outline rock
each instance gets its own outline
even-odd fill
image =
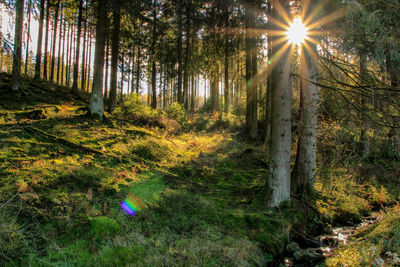
[[[294,254],[294,257],[296,261],[302,262],[315,261],[320,259],[324,257],[323,256],[320,251],[319,249],[315,249],[309,248],[310,249],[296,251]]]
[[[382,258],[378,257],[372,264],[372,266],[384,266],[385,264],[385,262]]]
[[[300,250],[301,250],[301,249],[298,243],[294,242],[289,243],[286,247],[287,251],[290,253],[294,253]]]
[[[400,265],[400,258],[396,255],[394,255],[392,260],[394,265]]]

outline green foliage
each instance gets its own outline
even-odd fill
[[[141,98],[140,95],[135,94],[131,94],[130,96],[126,98],[122,105],[117,107],[113,113],[117,116],[122,116],[142,121],[154,120],[158,117],[159,113],[157,110],[153,109],[149,106],[144,103]]]
[[[94,235],[95,238],[103,238],[112,235],[116,234],[119,231],[120,227],[118,223],[115,219],[104,216],[98,216],[100,217],[89,218],[91,227],[91,230]]]
[[[167,117],[176,121],[182,125],[183,125],[188,122],[187,121],[186,112],[183,104],[180,104],[176,102],[174,102],[166,108],[165,112],[166,112]]]

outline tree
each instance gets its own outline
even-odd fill
[[[300,88],[301,92],[300,97],[300,107],[299,138],[298,140],[296,160],[291,179],[291,192],[298,195],[314,193],[314,189],[316,170],[317,135],[318,123],[318,106],[319,98],[318,89],[316,85],[317,81],[317,68],[316,64],[317,50],[315,43],[308,42],[302,47],[301,60],[301,75]]]
[[[103,90],[104,59],[105,53],[106,33],[107,7],[106,9],[107,0],[103,1],[98,1],[97,12],[96,37],[95,47],[94,70],[92,90],[90,101],[90,111],[92,115],[102,119],[104,115]]]
[[[275,61],[272,62],[271,88],[272,100],[272,125],[270,149],[270,168],[268,180],[266,184],[265,197],[266,202],[269,207],[276,207],[285,201],[290,201],[290,174],[291,152],[291,98],[292,94],[290,74],[291,70],[291,52],[288,44],[279,40],[283,36],[274,35],[272,38],[272,54]],[[272,28],[277,32],[284,32],[285,28],[281,25],[286,25],[286,20],[289,16],[289,6],[290,0],[276,0],[274,4],[272,12],[272,19],[275,23]]]
[[[16,15],[15,19],[14,42],[13,62],[12,69],[12,92],[19,92],[20,90],[21,68],[22,46],[23,19],[24,7],[24,0],[16,0]]]
[[[113,27],[111,35],[111,66],[110,89],[110,94],[109,113],[113,112],[117,104],[117,81],[118,65],[118,61],[120,45],[120,26],[121,16],[120,5],[118,1],[113,1],[112,8],[113,6]]]
[[[82,27],[83,7],[83,0],[79,0],[79,10],[78,19],[77,38],[75,52],[75,60],[73,76],[73,80],[72,91],[76,93],[78,92],[78,75],[79,67],[80,49],[81,31]]]
[[[246,51],[246,125],[249,132],[250,137],[254,139],[257,138],[258,132],[258,110],[257,91],[258,85],[257,74],[257,49],[256,38],[254,33],[256,25],[255,22],[256,18],[255,13],[256,7],[252,1],[249,0],[245,2],[246,17],[245,18],[246,34],[245,45]]]

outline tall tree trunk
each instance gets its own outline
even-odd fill
[[[271,100],[272,96],[271,91],[272,93],[272,81],[270,65],[272,62],[272,38],[271,34],[268,34],[267,38],[268,54],[268,64],[269,64],[267,72],[268,74],[267,80],[266,109],[266,125],[265,130],[266,128],[265,139],[264,148],[269,148],[270,144],[271,133],[272,119],[272,102]],[[268,2],[267,5],[267,11],[269,15],[272,13],[272,7],[270,2]],[[268,22],[268,29],[271,29],[271,22]]]
[[[183,90],[184,106],[186,111],[189,111],[189,75],[190,55],[190,50],[191,46],[190,42],[191,38],[190,27],[190,20],[191,18],[190,13],[190,9],[185,13],[187,13],[186,22],[186,31],[185,50],[184,67],[183,86],[184,86]]]
[[[92,115],[102,119],[104,115],[104,109],[102,89],[103,85],[104,65],[104,60],[106,37],[106,25],[107,15],[106,4],[107,0],[98,1],[97,14],[96,37],[95,47],[94,70],[92,90],[90,101],[90,110]]]
[[[92,46],[91,31],[92,31],[90,22],[88,21],[86,41],[86,47],[85,64],[84,62],[85,68],[85,86],[82,90],[85,92],[89,92],[90,79],[90,75],[91,57],[91,44]]]
[[[57,68],[57,74],[56,76],[57,84],[59,84],[60,76],[59,78],[60,74],[61,53],[62,35],[62,27],[64,23],[63,22],[63,6],[61,6],[60,24],[59,33],[59,42],[58,51]]]
[[[110,94],[109,113],[113,112],[117,104],[117,84],[118,62],[119,53],[120,43],[119,45],[120,39],[120,22],[121,18],[120,7],[118,3],[113,1],[113,26],[111,40],[111,61]]]
[[[28,9],[28,13],[29,13],[28,17],[27,30],[27,36],[26,49],[25,66],[24,74],[27,75],[28,68],[29,56],[29,48],[30,34],[31,18],[31,14],[32,0],[29,0]]]
[[[141,55],[140,54],[140,49],[138,45],[137,47],[137,56],[136,63],[137,61],[136,66],[136,83],[135,81],[136,87],[136,94],[139,95],[140,91],[139,93],[140,87],[140,63],[141,63],[140,59]]]
[[[56,43],[57,37],[57,30],[58,18],[60,6],[60,0],[58,0],[57,3],[54,20],[53,35],[52,54],[51,60],[50,79],[51,82],[54,82],[54,78],[55,60]]]
[[[70,62],[69,59],[70,41],[71,33],[71,24],[70,26],[68,22],[67,26],[68,24],[67,41],[66,53],[65,62],[65,85],[69,86],[68,85],[68,78],[67,80],[68,75],[69,63]]]
[[[316,60],[317,50],[316,45],[312,43],[308,43],[307,48],[303,46],[301,60],[301,74],[302,78],[300,82],[301,92],[300,116],[299,135],[296,160],[291,179],[291,192],[298,195],[311,194],[314,192],[314,188],[316,171],[316,153],[317,149],[316,144],[317,139],[318,117],[318,104],[319,100],[318,89],[315,84],[317,81],[317,69]]]
[[[106,52],[105,61],[106,59],[105,66],[106,70],[105,75],[104,92],[105,90],[105,98],[108,98],[109,96],[108,84],[109,68],[109,56],[110,40],[109,31],[109,27],[107,27],[107,35],[106,48]]]
[[[87,18],[85,18],[84,22],[83,20],[84,25],[83,42],[82,60],[81,69],[81,84],[80,88],[83,93],[86,89],[86,75],[85,71],[86,55],[86,51],[87,33]]]
[[[79,92],[78,91],[78,79],[80,52],[81,31],[82,29],[83,9],[83,0],[79,0],[79,7],[78,20],[77,37],[75,51],[75,60],[73,76],[73,80],[72,91],[75,93]]]
[[[183,70],[182,57],[182,6],[181,1],[179,1],[178,18],[177,42],[178,70],[177,93],[178,103],[179,103],[183,104],[184,102],[182,88],[182,74]]]
[[[75,28],[72,23],[71,27],[72,27],[70,39],[69,56],[67,72],[67,77],[66,82],[67,80],[67,84],[68,88],[70,86],[71,76],[71,70],[72,60],[73,48],[75,32]]]
[[[24,0],[16,0],[16,15],[15,20],[14,43],[14,51],[13,55],[12,74],[12,92],[20,92],[21,68],[22,46],[23,19],[24,7]]]
[[[195,110],[195,100],[196,94],[195,79],[195,75],[192,75],[192,83],[191,81],[192,86],[191,99],[190,104],[190,108],[191,112],[194,112]]]
[[[228,113],[230,103],[229,90],[229,37],[228,33],[229,21],[229,13],[228,6],[226,6],[225,15],[225,24],[224,45],[224,109],[225,113]]]
[[[66,33],[68,36],[67,29],[67,22],[68,21],[64,20],[63,35],[62,53],[61,60],[61,66],[60,83],[62,85],[64,85],[64,77],[65,59],[65,43],[68,37],[66,39]]]
[[[256,139],[258,135],[258,111],[257,90],[258,86],[257,75],[257,48],[256,39],[253,34],[251,34],[255,27],[255,9],[250,2],[247,2],[246,11],[246,66],[246,124],[249,134],[251,138]]]
[[[277,62],[272,62],[273,66],[272,75],[272,112],[273,116],[271,136],[270,159],[270,168],[268,180],[266,184],[265,197],[266,202],[269,207],[276,207],[285,201],[290,201],[290,174],[291,152],[291,103],[292,93],[290,76],[291,68],[291,52],[287,43],[283,43],[279,40],[283,36],[273,36],[272,42],[273,44],[272,49],[273,57],[279,53],[280,57],[275,59]],[[286,30],[278,25],[285,24],[285,17],[289,17],[289,4],[290,0],[280,0],[276,3],[281,5],[282,9],[274,8],[272,12],[272,18],[282,23],[273,27],[277,32]]]
[[[92,42],[91,37],[89,34],[89,39],[88,56],[88,61],[87,68],[88,66],[87,73],[87,85],[86,92],[91,92],[90,84],[91,80],[90,79],[91,75],[92,51]],[[93,76],[94,76],[94,70],[93,72]],[[92,77],[92,81],[94,78],[94,77]]]
[[[34,78],[38,80],[41,76],[40,73],[41,69],[42,51],[43,28],[44,17],[45,11],[45,0],[41,0],[40,5],[40,13],[39,22],[38,33],[37,50],[36,55],[35,70],[35,74]]]
[[[218,75],[217,73],[213,73],[211,74],[210,87],[210,95],[211,107],[211,111],[214,115],[219,109],[219,82]]]
[[[43,78],[44,80],[48,80],[48,42],[49,34],[50,28],[49,30],[50,18],[50,14],[51,0],[48,0],[46,8],[46,25],[45,44],[45,49],[44,47],[45,52],[43,66]]]

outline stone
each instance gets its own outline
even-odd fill
[[[298,243],[294,242],[289,243],[286,247],[287,251],[290,253],[295,253],[297,251],[301,250],[301,249]]]
[[[296,261],[303,262],[319,260],[319,259],[323,258],[323,256],[320,251],[319,249],[315,249],[309,248],[310,249],[296,251],[294,254],[294,259],[295,257]]]

